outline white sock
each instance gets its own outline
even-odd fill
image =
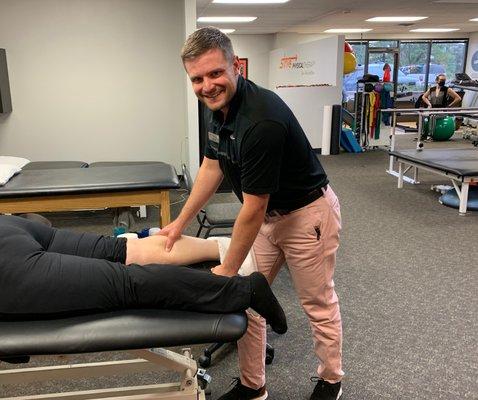
[[[245,259],[238,272],[239,275],[247,276],[256,271],[257,271],[257,264],[253,250],[251,249]],[[215,240],[218,244],[221,264],[224,260],[227,252],[232,238],[226,237],[208,237],[208,240]]]

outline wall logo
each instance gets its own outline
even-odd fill
[[[476,51],[473,55],[471,61],[471,66],[474,71],[478,72],[478,51]]]
[[[316,73],[312,69],[315,64],[315,61],[305,61],[299,60],[298,55],[289,57],[282,57],[280,60],[280,64],[279,68],[284,70],[288,69],[295,70],[301,70],[303,75],[312,75]]]

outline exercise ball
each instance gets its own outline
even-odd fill
[[[377,83],[376,85],[375,83],[374,90],[375,92],[380,93],[382,91],[383,87],[383,85],[379,83]]]
[[[348,74],[356,70],[356,59],[353,53],[348,52],[344,52],[344,65],[343,72],[344,74]]]
[[[347,42],[344,42],[344,52],[349,53],[354,53],[353,47]]]
[[[431,136],[432,139],[436,141],[445,141],[450,139],[453,135],[455,131],[455,121],[453,117],[446,116],[448,117],[440,117],[435,119],[435,128],[432,134],[429,133],[429,120],[427,117],[424,121],[423,132],[424,136]]]
[[[446,117],[442,118],[436,119],[434,131],[432,135],[432,139],[436,141],[445,141],[450,139],[453,135],[455,131],[455,122],[453,117]]]

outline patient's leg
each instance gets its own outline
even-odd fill
[[[81,236],[63,246],[61,242],[70,237],[60,230],[54,231],[38,232],[36,227],[12,217],[0,217],[0,315],[51,314],[64,313],[71,315],[77,312],[91,312],[141,307],[154,308],[166,308],[216,313],[241,311],[251,307],[268,320],[275,332],[282,333],[287,329],[285,316],[277,300],[271,291],[265,277],[257,273],[247,277],[236,276],[229,278],[183,267],[153,264],[145,267],[134,265],[127,267],[123,264],[127,253],[127,242],[123,239],[108,238],[97,236],[95,240],[84,240]],[[93,244],[94,250],[85,252],[89,255],[99,255],[105,251],[104,241],[112,242],[105,247],[117,247],[116,256],[111,254],[112,261],[102,258],[86,257],[47,250],[45,246],[73,252],[73,242],[80,247],[87,243]],[[189,247],[201,244],[197,250],[204,257],[214,255],[205,253],[200,249],[205,245],[207,249],[209,244],[199,240],[189,238],[184,240],[184,245],[176,246],[179,252],[191,253],[196,250]],[[48,238],[44,243],[40,243],[36,236]]]
[[[82,233],[52,228],[40,223],[22,218],[10,216],[0,216],[0,225],[9,226],[17,230],[27,232],[45,251],[67,255],[72,255],[90,258],[104,259],[110,261],[125,260],[123,243],[125,239],[121,239],[89,233]],[[128,240],[126,248],[126,264],[137,264],[141,265],[156,264],[186,265],[208,260],[219,260],[218,242],[194,237],[182,236],[175,244],[169,253],[164,252],[166,237],[155,235],[148,238]]]
[[[135,264],[142,265],[155,264],[186,265],[209,260],[219,260],[219,251],[217,241],[187,236],[182,236],[174,245],[170,252],[166,252],[165,245],[167,237],[158,235],[155,235],[141,239],[129,239],[127,243],[126,265]]]

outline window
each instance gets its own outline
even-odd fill
[[[456,73],[465,71],[465,59],[468,43],[467,39],[459,40],[420,40],[354,40],[347,41],[352,45],[357,61],[357,67],[355,71],[345,76],[343,82],[344,98],[352,99],[356,88],[357,80],[363,76],[365,70],[365,61],[369,49],[385,48],[389,49],[399,47],[399,64],[397,82],[397,93],[400,100],[414,99],[428,87],[434,84],[436,75],[442,73],[446,73],[448,82],[454,79]],[[368,72],[383,77],[382,69],[385,62],[389,63],[393,69],[393,61],[387,53],[369,52],[369,59]]]
[[[359,42],[347,41],[352,46],[356,58],[357,66],[356,70],[344,76],[343,81],[343,101],[352,100],[356,89],[357,80],[361,78],[364,74],[363,70],[365,62],[365,58],[367,45],[366,42]]]
[[[455,73],[459,73],[464,72],[465,65],[466,43],[463,41],[433,41],[431,48],[428,81],[428,86],[434,85],[436,76],[437,74],[445,73],[447,77],[447,81],[453,80],[455,77]]]
[[[365,63],[366,46],[366,42],[358,42],[348,41],[348,42],[352,47],[353,48],[357,63],[357,65],[364,65]]]
[[[415,80],[415,85],[413,88],[413,92],[425,92],[426,78],[425,69],[427,62],[427,58],[429,43],[425,42],[400,42],[400,58],[399,71],[406,75],[410,79]]]
[[[394,48],[398,47],[398,41],[396,40],[372,40],[374,41],[369,41],[369,47],[389,48]]]

